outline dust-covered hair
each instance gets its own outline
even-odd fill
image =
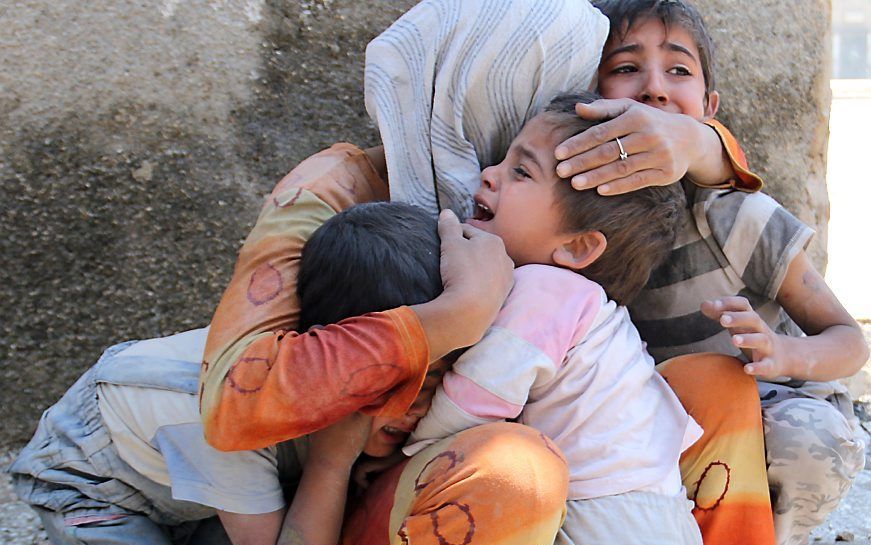
[[[610,20],[610,28],[608,40],[622,39],[633,29],[634,25],[652,19],[661,21],[667,30],[673,26],[685,29],[692,35],[700,56],[700,61],[705,83],[705,94],[706,98],[715,88],[715,66],[713,41],[700,13],[693,5],[682,0],[594,0],[593,5],[601,11]]]
[[[562,179],[556,186],[555,200],[562,217],[562,226],[565,231],[573,233],[600,231],[607,241],[605,252],[594,262],[580,271],[586,277],[600,284],[611,299],[623,305],[630,304],[646,284],[652,271],[666,258],[674,243],[681,209],[687,205],[681,185],[677,183],[666,186],[648,187],[617,196],[601,196],[596,189],[575,190],[568,179]],[[555,130],[561,132],[560,140],[583,132],[600,122],[582,119],[575,112],[576,103],[589,103],[600,97],[592,93],[562,94],[552,100],[542,115],[552,122]]]
[[[303,248],[297,290],[301,305],[299,331],[305,331],[314,325],[328,325],[350,317],[430,301],[440,294],[443,288],[440,273],[440,241],[437,231],[437,221],[421,208],[403,203],[378,202],[358,205],[337,214],[316,230]]]

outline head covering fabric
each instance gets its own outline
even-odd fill
[[[434,214],[444,207],[454,210],[463,220],[471,215],[473,204],[472,197],[479,186],[481,169],[501,161],[510,143],[526,121],[544,108],[550,99],[562,92],[588,89],[593,81],[609,27],[607,19],[586,0],[423,0],[367,45],[366,54],[365,89],[366,109],[380,131],[386,157],[391,199],[421,206]]]

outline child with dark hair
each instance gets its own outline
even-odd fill
[[[16,494],[37,511],[53,543],[208,544],[275,544],[286,513],[282,484],[300,483],[287,516],[292,525],[303,517],[328,542],[337,542],[350,468],[360,453],[375,457],[387,456],[398,449],[427,408],[435,387],[448,364],[443,360],[431,364],[416,400],[401,418],[353,416],[320,432],[258,450],[220,452],[206,444],[200,419],[196,384],[201,362],[188,359],[190,354],[203,354],[207,328],[163,338],[112,346],[43,416],[32,441],[23,449],[10,468]],[[430,301],[443,291],[439,270],[440,243],[435,219],[419,208],[397,203],[379,203],[356,206],[336,215],[317,230],[303,250],[299,291],[304,321],[325,326],[359,314]],[[226,533],[213,517],[217,513]],[[335,302],[354,302],[343,307]]]
[[[559,96],[543,112],[526,123],[500,164],[484,169],[472,225],[501,237],[516,266],[514,288],[485,338],[462,354],[437,391],[430,411],[419,423],[405,452],[411,454],[439,439],[470,427],[501,419],[515,419],[542,432],[563,452],[570,472],[566,520],[556,539],[559,544],[602,543],[701,544],[701,537],[682,486],[678,464],[679,454],[702,434],[661,376],[657,374],[626,309],[673,244],[683,195],[677,186],[653,187],[617,197],[603,197],[594,190],[578,192],[556,176],[553,148],[561,141],[596,124],[574,114],[574,103],[594,101],[594,94]]]
[[[686,156],[732,171],[722,188],[698,187],[686,180],[682,184],[689,204],[683,209],[677,241],[663,265],[654,271],[647,286],[630,306],[634,321],[657,363],[686,354],[714,352],[741,358],[744,372],[757,379],[764,428],[768,483],[747,460],[750,451],[741,451],[741,442],[756,445],[756,437],[742,433],[732,438],[733,451],[721,440],[717,459],[731,469],[732,484],[744,483],[700,501],[713,507],[696,511],[706,540],[734,541],[734,526],[747,526],[754,508],[773,510],[776,541],[782,545],[807,543],[809,534],[843,498],[865,459],[849,394],[835,379],[853,375],[867,359],[868,349],[860,329],[827,286],[803,250],[814,232],[771,198],[756,191],[763,182],[746,169],[746,161],[734,138],[714,120],[720,100],[714,84],[714,44],[699,12],[684,0],[599,0],[593,3],[610,19],[610,32],[599,69],[599,90],[608,99],[629,99],[709,125],[722,140],[725,152],[718,149],[704,155],[704,146],[686,145]],[[639,134],[610,133],[612,160],[626,172],[636,172],[649,158]],[[708,464],[686,463],[684,475],[687,487],[706,476]],[[698,383],[699,396],[727,401],[729,391]],[[674,385],[680,377],[667,371],[671,361],[662,365]],[[759,531],[757,537],[770,544],[772,538]]]
[[[366,203],[355,206],[328,220],[305,244],[302,255],[297,289],[301,304],[299,329],[304,331],[313,326],[339,322],[345,318],[433,300],[442,290],[442,281],[439,271],[439,244],[436,221],[417,207],[400,203]]]

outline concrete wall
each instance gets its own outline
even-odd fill
[[[18,445],[30,435],[40,411],[57,398],[108,344],[130,338],[146,338],[206,324],[232,269],[235,253],[254,219],[262,195],[300,159],[340,139],[370,145],[377,138],[362,106],[362,73],[364,44],[415,2],[407,1],[166,0],[139,2],[124,0],[26,0],[0,7],[0,211],[0,249],[5,263],[0,271],[0,445]],[[828,107],[829,3],[818,0],[706,0],[699,2],[718,43],[724,119],[746,145],[751,162],[770,181],[769,190],[821,233],[812,247],[816,261],[823,263],[828,209],[824,183]]]

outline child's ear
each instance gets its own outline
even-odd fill
[[[711,91],[707,97],[705,108],[704,119],[706,121],[714,118],[718,110],[719,104],[719,93],[716,91]]]
[[[576,270],[582,269],[590,265],[598,259],[606,249],[607,241],[604,235],[598,231],[587,231],[589,232],[577,233],[554,250],[552,257],[554,263],[560,266],[571,269]]]

